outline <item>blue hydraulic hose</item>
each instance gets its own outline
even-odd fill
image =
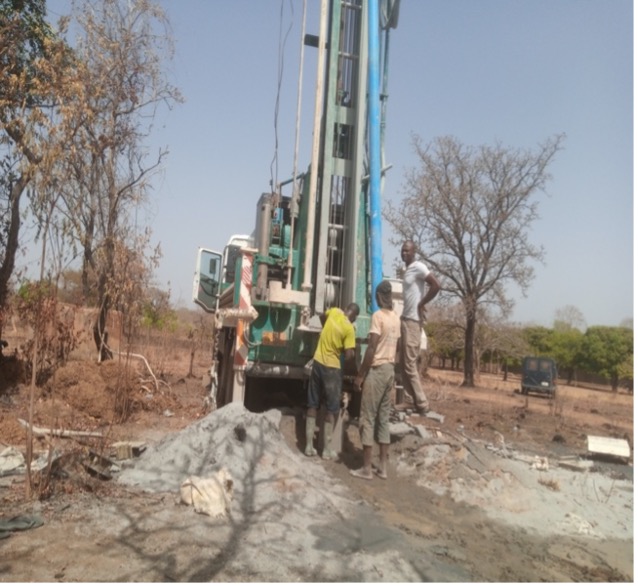
[[[378,307],[375,293],[377,285],[382,281],[382,229],[380,183],[381,152],[380,143],[381,139],[380,124],[379,55],[379,11],[378,0],[369,0],[368,17],[368,42],[368,78],[369,124],[368,128],[369,136],[370,180],[369,184],[370,210],[371,266],[372,294],[372,310],[376,311]]]

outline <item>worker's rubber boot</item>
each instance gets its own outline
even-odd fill
[[[323,428],[323,445],[322,458],[326,460],[332,460],[337,458],[337,454],[332,448],[333,422],[329,421],[325,421]]]
[[[317,452],[313,446],[314,434],[315,430],[316,418],[307,416],[306,421],[306,447],[304,452],[307,457],[317,456]]]

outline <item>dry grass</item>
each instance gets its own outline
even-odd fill
[[[557,492],[560,491],[560,487],[559,482],[553,479],[546,479],[540,478],[538,481],[539,484],[548,488],[553,491]]]
[[[505,382],[500,374],[483,374],[476,380],[477,386],[473,388],[462,387],[463,373],[430,368],[424,387],[434,410],[445,416],[446,426],[453,430],[462,425],[467,432],[471,432],[487,441],[494,442],[494,433],[499,432],[507,443],[531,441],[538,453],[545,453],[549,446],[561,444],[585,450],[587,435],[593,435],[627,439],[633,449],[633,396],[625,392],[617,393],[560,385],[554,398],[536,394],[524,395],[520,394],[520,378],[510,375]]]

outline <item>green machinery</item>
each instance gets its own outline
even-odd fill
[[[385,109],[389,31],[397,25],[399,0],[321,0],[320,34],[305,36],[305,46],[316,47],[317,65],[314,123],[311,162],[306,172],[298,173],[259,198],[253,234],[232,236],[222,253],[207,249],[199,249],[193,289],[193,301],[216,316],[211,375],[211,398],[217,406],[239,400],[254,404],[255,397],[267,389],[302,388],[320,331],[319,315],[332,306],[343,307],[354,300],[362,310],[355,324],[359,343],[365,342],[374,305],[371,291],[381,279],[380,200]]]

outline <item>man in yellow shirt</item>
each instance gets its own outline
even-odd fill
[[[306,447],[304,452],[306,456],[316,456],[317,452],[313,445],[314,434],[317,412],[321,404],[325,404],[326,410],[323,431],[324,442],[322,454],[323,459],[334,459],[338,455],[332,450],[331,441],[335,418],[341,408],[342,379],[341,356],[343,352],[346,361],[355,369],[355,352],[356,338],[353,324],[359,313],[359,306],[355,303],[350,303],[344,311],[337,307],[329,308],[321,318],[323,326],[314,356],[308,391],[308,407],[306,421]]]

